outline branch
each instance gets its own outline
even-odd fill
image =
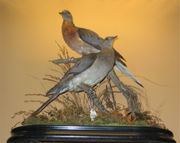
[[[127,101],[128,107],[128,108],[130,111],[140,113],[141,109],[140,108],[140,102],[138,100],[137,94],[133,89],[129,87],[119,80],[119,79],[113,69],[109,74],[110,77],[114,84],[115,84],[125,97]]]
[[[72,57],[68,59],[60,59],[52,60],[51,62],[55,63],[53,64],[58,64],[62,63],[66,64],[67,63],[76,63],[79,59],[80,61],[80,58],[76,58]]]

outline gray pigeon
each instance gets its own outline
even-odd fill
[[[83,91],[86,92],[89,98],[98,109],[102,112],[106,114],[110,114],[109,113],[100,102],[95,94],[95,92],[93,89],[93,87],[102,81],[108,74],[112,69],[114,65],[115,54],[112,45],[114,40],[117,36],[113,37],[107,37],[100,46],[101,46],[102,50],[101,51],[97,53],[93,53],[86,55],[85,55],[72,67],[56,85],[47,92],[47,95],[52,95],[40,108],[35,111],[32,115],[36,115],[42,111],[46,106],[54,100],[60,95],[68,91],[72,91],[79,92]]]

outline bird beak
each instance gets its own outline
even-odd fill
[[[115,39],[118,37],[118,36],[117,35],[112,38]]]

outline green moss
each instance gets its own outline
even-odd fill
[[[133,117],[132,119],[131,114],[129,115],[123,114],[122,111],[120,112],[115,111],[111,112],[111,116],[104,115],[99,112],[97,117],[92,122],[90,119],[90,115],[82,110],[78,110],[81,108],[76,108],[73,106],[69,106],[70,108],[72,110],[69,110],[69,108],[65,108],[64,110],[53,110],[50,112],[43,113],[35,117],[30,116],[23,121],[22,125],[35,125],[39,124],[52,125],[78,125],[97,126],[157,126],[161,127],[159,123],[161,123],[160,122],[159,118],[156,117],[151,115],[150,112],[144,112],[134,115],[137,117],[135,118]],[[74,112],[72,112],[73,110],[74,108]],[[130,120],[133,119],[135,120]]]
[[[42,124],[51,125],[85,125],[96,126],[94,125],[103,126],[150,126],[150,125],[147,121],[143,120],[139,120],[132,122],[129,123],[128,121],[123,118],[116,118],[118,119],[113,118],[107,119],[109,118],[104,118],[104,116],[100,116],[96,119],[94,121],[90,121],[90,119],[81,119],[79,120],[75,119],[71,121],[63,121],[58,119],[52,118],[47,120],[48,119],[47,118],[42,118],[42,116],[37,116],[39,117],[30,117],[24,120],[23,125],[38,125]],[[43,119],[47,119],[46,120],[45,120]]]
[[[45,124],[45,122],[39,118],[30,117],[28,118],[25,120],[24,119],[23,125],[33,125],[31,124],[35,125],[40,124]]]
[[[149,126],[149,124],[145,121],[136,121],[135,125],[138,126]]]

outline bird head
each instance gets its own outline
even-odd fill
[[[68,20],[72,21],[72,17],[71,13],[67,10],[63,10],[62,12],[59,12],[60,16],[61,14],[64,20]]]
[[[104,44],[107,45],[112,46],[114,41],[118,36],[109,36],[105,38]]]

